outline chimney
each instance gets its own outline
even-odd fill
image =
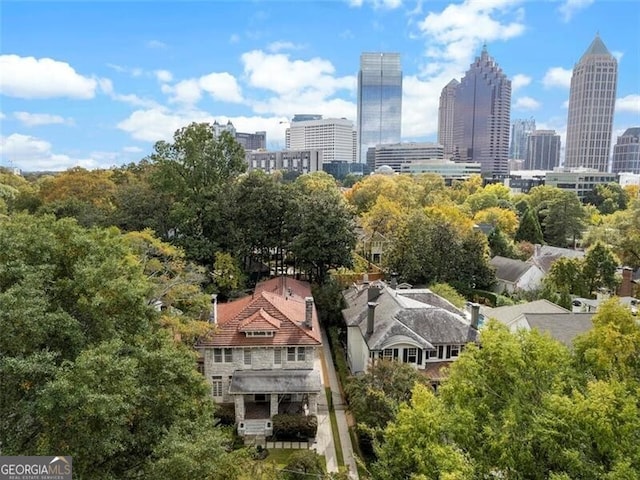
[[[396,289],[398,284],[397,279],[397,273],[393,273],[392,272],[391,277],[390,287],[395,290]]]
[[[374,330],[375,312],[375,308],[376,308],[378,304],[374,302],[368,302],[367,321],[367,328],[366,332],[368,336],[372,334]]]
[[[217,293],[216,295],[215,293],[211,295],[211,308],[209,318],[209,323],[213,324],[217,324]]]
[[[535,244],[534,247],[534,258],[538,258],[540,255],[541,245],[539,244]]]
[[[621,283],[618,289],[617,295],[621,297],[632,296],[632,282],[633,272],[631,268],[627,267],[622,267],[622,278]]]
[[[471,317],[471,326],[477,330],[479,327],[480,308],[480,304],[476,303],[471,303],[470,305]]]
[[[369,282],[369,277],[367,273],[364,273],[362,279],[362,283],[364,284],[368,284]]]
[[[305,297],[305,313],[304,326],[310,329],[314,328],[313,327],[312,321],[313,307],[314,302],[313,297]]]
[[[381,289],[378,286],[374,285],[370,285],[368,288],[368,301],[371,302],[375,300],[379,297],[381,293]]]

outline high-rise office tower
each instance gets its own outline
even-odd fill
[[[313,149],[319,149],[323,151],[323,162],[341,161],[351,163],[353,159],[353,122],[344,118],[340,119],[336,118],[323,119],[302,120],[292,121],[288,130],[288,144],[287,148],[294,150]]]
[[[459,83],[456,79],[452,79],[443,89],[440,96],[439,106],[438,127],[438,143],[444,147],[444,153],[445,157],[450,158],[455,152],[453,140],[455,93],[457,87]]]
[[[565,157],[564,166],[570,168],[583,167],[596,169],[605,173],[608,169],[617,82],[617,60],[608,50],[597,34],[590,46],[574,67],[571,82],[568,113]]]
[[[560,137],[555,130],[536,130],[527,135],[527,143],[528,143],[524,166],[524,170],[543,170],[550,171],[559,166],[561,141]]]
[[[456,90],[454,113],[454,142],[457,152],[457,160],[463,162],[480,162],[483,176],[503,176],[508,174],[509,132],[510,128],[511,82],[492,57],[490,57],[485,46],[480,54],[470,66]]]
[[[618,136],[616,144],[614,145],[612,161],[612,173],[629,173],[640,174],[640,126],[626,129],[622,136]]]
[[[360,163],[365,163],[368,148],[381,144],[399,143],[401,139],[402,87],[402,73],[399,53],[382,53],[363,53],[360,58],[360,69],[358,79],[357,127],[358,131],[358,158]]]
[[[519,159],[523,160],[527,158],[528,137],[536,128],[535,121],[532,117],[531,119],[517,119],[513,121],[511,135],[511,143],[509,155],[509,159]]]

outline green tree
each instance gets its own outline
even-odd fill
[[[499,256],[513,258],[516,256],[515,249],[513,242],[498,226],[488,235],[488,244],[492,257]]]
[[[604,288],[610,292],[614,292],[619,282],[616,273],[618,262],[610,249],[601,243],[597,243],[588,250],[584,258],[582,269],[584,277],[587,281],[588,289],[589,293],[592,294],[599,289]]]
[[[301,176],[295,183],[299,193],[297,199],[299,203],[299,217],[292,220],[297,224],[298,230],[291,244],[291,251],[304,269],[308,272],[308,276],[312,282],[322,283],[326,280],[329,269],[350,266],[352,262],[352,254],[356,241],[353,226],[353,218],[344,199],[331,177],[323,172]]]
[[[581,237],[584,227],[585,214],[582,205],[574,192],[565,191],[558,189],[553,196],[544,202],[542,208],[537,212],[545,219],[541,222],[544,227],[544,240],[551,245],[563,247],[573,246],[577,240]]]
[[[610,214],[616,211],[626,209],[629,198],[627,193],[620,184],[613,182],[606,184],[599,184],[595,186],[593,190],[586,195],[584,199],[584,204],[590,204],[596,207],[601,214]]]
[[[284,469],[283,479],[288,480],[307,480],[311,477],[319,478],[323,478],[326,473],[326,463],[324,457],[312,450],[299,450],[291,455],[287,464]]]
[[[447,300],[455,306],[461,309],[465,307],[467,303],[465,297],[460,294],[456,289],[449,285],[445,283],[437,283],[429,286],[429,289],[434,293],[442,297]]]
[[[589,297],[588,279],[584,276],[583,261],[578,258],[561,258],[554,262],[548,274],[544,280],[545,285],[555,292],[566,295],[573,294],[582,297]]]
[[[527,208],[522,217],[514,238],[515,240],[520,242],[524,241],[536,244],[543,244],[543,236],[541,227],[537,216],[532,208]]]
[[[154,187],[171,198],[172,205],[169,213],[170,229],[170,241],[184,248],[188,258],[197,261],[203,265],[211,263],[217,247],[222,246],[227,234],[229,205],[224,203],[225,199],[229,199],[230,182],[246,170],[244,150],[228,132],[223,132],[220,137],[216,137],[211,126],[204,123],[193,123],[188,126],[180,129],[174,134],[173,143],[161,141],[155,144],[153,153],[148,159],[156,167],[153,171],[151,180]]]

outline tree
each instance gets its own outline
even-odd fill
[[[484,209],[477,212],[474,217],[474,221],[477,223],[485,223],[493,225],[495,227],[499,227],[502,232],[509,236],[513,236],[518,228],[518,218],[513,210],[497,207],[492,207],[490,208]]]
[[[514,238],[515,240],[520,242],[525,241],[534,244],[543,244],[543,233],[537,216],[532,208],[527,208],[522,217]]]
[[[161,327],[160,315],[148,304],[161,282],[152,283],[146,275],[152,271],[166,277],[165,286],[170,285],[173,272],[168,266],[150,267],[163,262],[148,253],[152,246],[163,248],[142,234],[140,238],[148,257],[143,261],[131,247],[131,239],[125,239],[116,228],[83,230],[74,220],[16,214],[0,221],[0,322],[3,334],[0,338],[0,440],[4,455],[45,455],[51,452],[74,456],[74,473],[77,478],[114,479],[144,478],[146,471],[154,471],[164,446],[172,445],[177,459],[180,441],[187,442],[196,425],[207,431],[200,449],[217,446],[217,455],[206,462],[207,477],[227,478],[229,437],[213,427],[214,418],[208,386],[194,368],[195,355]],[[199,458],[191,458],[191,471],[204,471],[196,468]]]
[[[488,244],[492,257],[499,256],[510,258],[514,258],[516,256],[514,244],[508,236],[504,234],[500,228],[496,227],[489,235],[487,239],[488,240]]]
[[[587,251],[582,266],[584,278],[587,280],[588,290],[590,294],[601,288],[607,289],[610,292],[614,292],[619,282],[616,273],[617,267],[619,263],[609,248],[601,243],[597,243]]]
[[[429,289],[434,293],[442,297],[451,303],[458,308],[461,309],[465,307],[467,302],[464,296],[461,295],[456,289],[449,285],[445,283],[437,283],[429,286]]]
[[[584,199],[584,203],[593,205],[603,214],[610,214],[616,211],[625,209],[629,198],[627,193],[620,184],[613,182],[606,184],[599,184],[595,186],[593,190],[586,195]]]
[[[320,283],[325,282],[329,269],[352,265],[352,251],[355,247],[356,240],[353,228],[353,218],[344,199],[335,185],[318,187],[324,178],[330,176],[322,172],[321,175],[311,174],[300,177],[296,182],[299,193],[299,218],[295,220],[298,227],[298,231],[291,245],[291,250],[300,264],[307,270],[310,280]]]
[[[323,456],[312,450],[299,450],[291,455],[287,464],[284,469],[284,474],[283,476],[285,480],[307,480],[311,477],[322,478],[326,472],[326,464]]]
[[[584,226],[584,219],[585,215],[584,210],[576,194],[572,192],[564,191],[558,189],[555,196],[546,201],[543,207],[539,212],[544,218],[542,224],[544,227],[544,238],[547,243],[556,246],[565,247],[575,245],[576,240],[581,237]]]
[[[153,186],[171,199],[172,205],[169,213],[170,235],[166,239],[184,248],[188,258],[203,265],[212,263],[215,250],[223,243],[227,232],[228,222],[224,212],[229,212],[225,200],[231,197],[228,191],[231,187],[230,182],[246,170],[244,150],[227,131],[216,137],[210,125],[203,123],[193,123],[175,132],[173,143],[161,141],[155,144],[153,154],[148,158],[155,167],[151,179]]]
[[[585,278],[583,267],[583,261],[578,258],[561,258],[554,262],[548,274],[544,279],[544,283],[552,292],[559,293],[567,297],[572,294],[582,297],[589,297],[590,293],[588,286],[589,279]],[[562,306],[568,307],[567,304]]]

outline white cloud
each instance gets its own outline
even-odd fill
[[[146,43],[147,48],[158,49],[163,49],[167,48],[167,44],[158,40],[151,40]]]
[[[163,93],[171,95],[170,102],[186,105],[195,105],[202,97],[203,92],[209,93],[215,100],[234,103],[241,103],[243,99],[240,87],[236,79],[230,74],[226,72],[216,73],[214,72],[201,77],[183,80],[172,86],[166,84],[162,85],[161,89]]]
[[[402,4],[402,0],[348,0],[349,5],[352,7],[360,7],[366,3],[371,5],[374,9],[394,9],[400,7]]]
[[[53,124],[65,124],[72,125],[74,121],[70,118],[66,119],[61,116],[44,113],[34,113],[18,111],[13,114],[16,119],[26,126],[29,127]]]
[[[0,137],[0,158],[9,162],[21,169],[27,171],[57,171],[64,170],[73,166],[80,166],[86,168],[106,168],[114,164],[112,163],[104,164],[100,162],[98,158],[73,158],[68,155],[55,153],[52,150],[52,145],[47,141],[36,137],[14,133],[6,137]]]
[[[129,67],[116,64],[106,63],[107,67],[117,72],[129,75],[133,77],[139,77],[144,74],[144,70],[139,67]]]
[[[99,78],[98,82],[101,92],[107,95],[114,100],[129,104],[129,105],[141,107],[152,107],[157,105],[155,101],[141,98],[134,94],[120,94],[115,91],[111,80],[104,78]]]
[[[569,22],[575,13],[591,5],[595,0],[565,0],[558,8],[558,10],[561,15],[564,22]]]
[[[171,82],[173,78],[173,76],[171,72],[167,70],[155,70],[154,73],[158,81],[164,83]]]
[[[512,108],[519,110],[534,110],[540,108],[540,102],[528,96],[519,97],[514,104]]]
[[[234,125],[237,131],[252,133],[258,131],[266,131],[268,146],[275,148],[284,148],[284,132],[287,126],[287,117],[281,116],[262,117],[258,116],[248,117],[244,116],[236,117],[229,117],[223,116],[215,117],[203,111],[195,110],[173,112],[161,107],[152,109],[135,111],[129,117],[118,124],[118,128],[128,133],[135,139],[150,142],[155,142],[160,140],[171,141],[176,130],[188,125],[193,122],[201,122],[212,123],[216,120],[220,123],[225,123],[230,120]]]
[[[287,50],[297,50],[303,47],[288,41],[278,41],[270,43],[267,47],[268,52],[276,53]]]
[[[572,70],[561,68],[563,67],[553,67],[548,69],[542,81],[543,85],[547,88],[557,87],[566,88],[570,88],[572,74]]]
[[[77,73],[68,63],[54,60],[50,58],[21,57],[17,55],[0,55],[0,69],[3,73],[0,77],[0,93],[8,96],[29,99],[35,99],[64,97],[82,99],[90,99],[94,97],[97,84],[95,79],[83,76]]]
[[[530,84],[532,79],[528,76],[523,74],[515,74],[511,80],[512,84],[512,92],[516,92],[515,91]]]
[[[640,113],[640,94],[630,94],[624,97],[616,99],[616,111],[621,112]]]
[[[355,77],[351,76],[339,77],[334,77],[335,69],[330,61],[316,57],[309,60],[291,60],[287,54],[269,54],[259,50],[253,50],[242,55],[241,59],[244,65],[244,71],[251,86],[271,91],[281,95],[289,94],[296,95],[307,90],[317,91],[326,97],[332,95],[339,90],[355,90]],[[278,81],[274,81],[277,77]]]
[[[142,148],[135,146],[124,146],[122,150],[127,153],[140,153],[144,151]]]

